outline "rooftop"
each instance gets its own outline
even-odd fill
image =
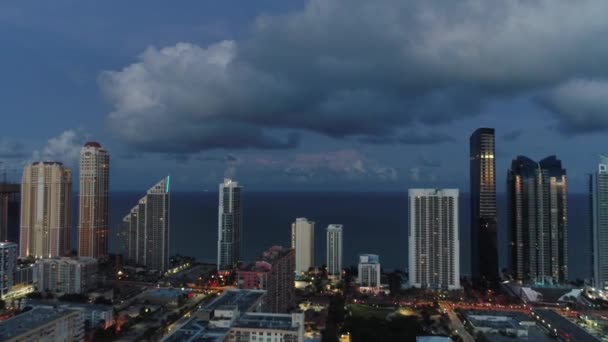
[[[223,341],[229,329],[219,328],[210,328],[207,322],[193,318],[183,326],[164,340],[166,342],[218,342]]]
[[[36,308],[13,317],[0,323],[0,340],[7,340],[49,323],[64,316],[68,315],[74,312],[73,310],[60,310],[44,308]]]
[[[77,308],[89,310],[100,311],[112,311],[113,307],[110,305],[95,304],[85,303],[80,303],[60,301],[51,300],[53,301],[43,300],[25,299],[25,306],[29,306],[34,308],[39,307],[45,307],[49,308],[53,307],[58,308],[62,307],[67,308]]]
[[[246,312],[250,310],[266,293],[266,291],[260,290],[252,290],[235,289],[226,291],[219,297],[209,304],[202,309],[211,311],[223,306],[230,305],[237,305],[239,312]]]
[[[416,339],[417,342],[451,342],[453,341],[450,337],[438,336],[418,336]]]
[[[239,317],[232,327],[242,328],[257,329],[288,330],[296,332],[299,328],[297,324],[293,324],[293,320],[292,315],[286,314],[251,313],[247,313]]]
[[[90,141],[89,141],[84,144],[85,147],[92,147],[101,148],[101,146],[98,142]]]

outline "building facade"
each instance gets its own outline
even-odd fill
[[[593,238],[593,259],[594,271],[593,273],[595,286],[603,290],[608,290],[608,156],[600,155],[595,177],[595,182],[593,182]]]
[[[340,279],[342,274],[342,261],[343,255],[342,251],[343,237],[343,226],[340,224],[330,224],[326,230],[326,257],[327,255],[326,263],[328,276],[334,279]]]
[[[80,188],[79,192],[78,255],[83,257],[106,258],[108,253],[108,238],[109,230],[108,226],[109,192],[109,153],[101,147],[100,143],[94,142],[86,142],[80,153]]]
[[[459,207],[458,203],[459,191],[455,189],[409,189],[409,275],[411,287],[450,290],[460,288],[459,231]]]
[[[6,182],[0,182],[0,241],[9,241],[19,243],[19,238],[20,222],[19,218],[20,214],[20,185]]]
[[[21,190],[20,257],[48,258],[66,255],[70,249],[70,240],[72,209],[72,174],[70,170],[58,162],[36,162],[25,167],[23,172]]]
[[[379,256],[374,254],[364,254],[359,256],[358,271],[358,283],[362,291],[368,291],[376,293],[379,292],[381,284],[381,266],[379,260]]]
[[[84,341],[85,336],[83,315],[80,311],[44,308],[35,308],[13,317],[7,320],[0,322],[0,340],[7,342],[28,342],[51,341]]]
[[[18,244],[11,242],[0,242],[0,297],[2,298],[9,293],[12,287],[15,283],[14,279],[17,266],[18,248]]]
[[[551,284],[565,282],[568,278],[567,247],[568,243],[567,230],[567,187],[566,170],[562,168],[561,161],[554,156],[547,157],[538,163],[524,156],[518,156],[512,163],[511,168],[508,172],[507,181],[509,236],[509,268],[514,279],[527,283],[538,284]]]
[[[495,160],[495,132],[493,128],[480,128],[473,133],[470,138],[470,161],[471,239],[471,271],[473,280],[483,285],[496,284],[499,277],[498,270],[497,224],[496,185]]]
[[[314,267],[314,227],[315,223],[313,221],[309,221],[305,218],[297,218],[295,222],[292,225],[292,247],[295,251],[295,272],[296,276],[300,276],[305,273],[308,272],[311,267]]]
[[[168,175],[148,190],[146,196],[142,197],[139,201],[123,219],[122,223],[122,227],[124,234],[126,250],[125,255],[127,259],[127,263],[139,265],[146,267],[150,271],[163,272],[168,269],[169,263],[170,215],[170,179]]]
[[[34,279],[37,291],[43,292],[49,291],[56,294],[66,294],[83,293],[96,287],[97,283],[97,276],[98,264],[97,259],[88,257],[74,258],[63,257],[61,258],[37,259],[33,271]]]
[[[241,188],[238,183],[230,179],[225,179],[223,183],[219,186],[218,228],[217,266],[218,270],[227,270],[232,269],[241,258],[242,215],[241,198]]]

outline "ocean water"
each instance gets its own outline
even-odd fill
[[[244,258],[252,260],[267,248],[273,245],[289,246],[292,222],[298,217],[305,217],[316,222],[315,231],[315,260],[318,265],[325,263],[325,227],[333,223],[344,224],[344,265],[356,265],[358,253],[377,253],[384,268],[407,268],[407,227],[408,221],[406,193],[389,192],[381,193],[348,192],[332,193],[302,192],[243,192],[243,246]],[[214,192],[188,193],[183,192],[171,194],[171,252],[193,256],[200,260],[213,262],[216,257],[218,193]],[[571,194],[568,201],[569,239],[569,259],[570,279],[589,277],[590,272],[590,258],[587,196],[580,194]],[[110,225],[113,237],[110,242],[110,249],[115,250],[117,245],[114,237],[122,219],[142,195],[141,193],[113,192],[110,201]],[[461,194],[459,202],[460,216],[461,274],[470,274],[469,207],[469,194]],[[507,265],[506,196],[498,195],[499,221],[499,261],[502,268]]]

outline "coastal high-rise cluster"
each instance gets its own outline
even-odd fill
[[[144,266],[149,270],[159,272],[163,272],[168,268],[169,260],[170,216],[170,178],[168,175],[150,188],[147,192],[123,219],[122,226],[125,241],[124,242],[126,249],[125,253],[128,262]]]

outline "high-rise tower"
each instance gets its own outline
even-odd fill
[[[95,142],[87,142],[81,150],[80,155],[80,182],[79,205],[79,223],[78,227],[79,231],[79,241],[78,252],[79,256],[98,258],[103,258],[107,256],[108,242],[108,210],[109,188],[109,155],[107,151],[103,149],[99,143]]]
[[[72,174],[70,170],[58,162],[36,162],[25,167],[22,178],[21,191],[22,196],[21,209],[20,250],[20,257],[48,258],[65,255],[70,250],[70,244],[72,192]]]
[[[142,197],[139,201],[123,219],[122,228],[124,231],[127,262],[146,266],[150,271],[163,272],[168,268],[169,258],[170,226],[170,179],[168,175],[148,190],[146,196]]]
[[[595,286],[604,290],[608,290],[608,156],[600,155],[594,182],[593,183],[593,248],[594,268],[593,275]]]
[[[561,161],[554,156],[547,157],[538,163],[524,156],[518,156],[513,162],[508,174],[509,250],[509,268],[514,278],[527,283],[546,284],[560,283],[568,280],[567,257],[567,183],[566,170],[562,168]]]
[[[218,228],[217,270],[227,270],[233,268],[241,258],[242,217],[241,196],[241,188],[237,183],[230,179],[226,179],[219,186]]]
[[[326,260],[327,272],[328,276],[337,279],[341,279],[342,265],[342,244],[343,226],[340,224],[330,224],[326,230]]]
[[[458,196],[460,192],[456,189],[409,189],[409,260],[410,284],[414,287],[452,290],[460,288],[459,233]]]
[[[488,285],[496,282],[498,277],[497,220],[496,191],[495,164],[495,133],[493,128],[479,128],[470,136],[470,167],[471,233],[471,269],[472,277],[475,281],[484,285]]]
[[[314,266],[314,221],[309,221],[305,218],[297,218],[295,222],[292,225],[292,248],[295,249],[295,272],[296,276],[300,276],[304,273],[308,272],[310,268]]]

